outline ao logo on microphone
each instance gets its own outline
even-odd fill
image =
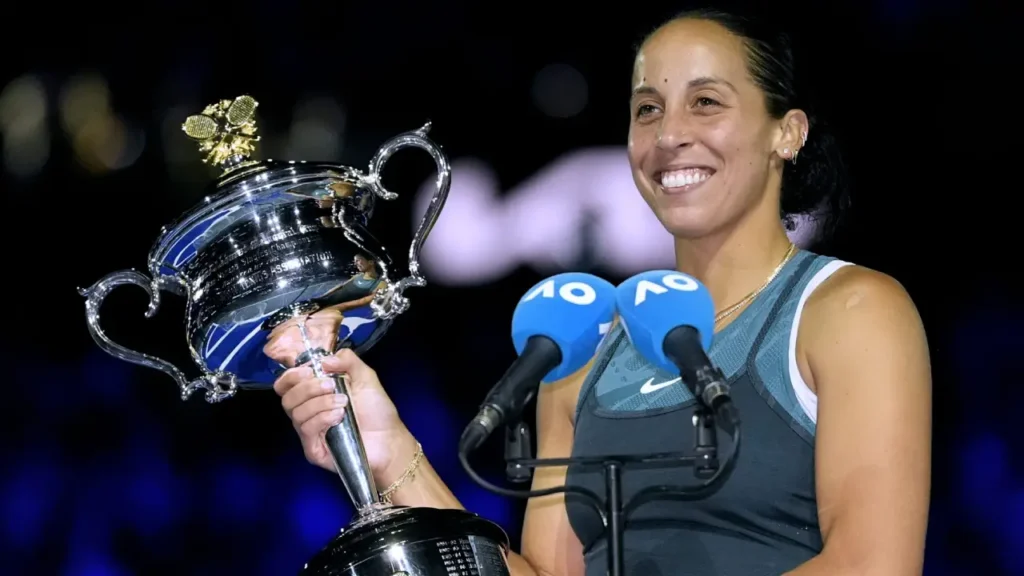
[[[657,295],[666,293],[670,290],[685,292],[692,292],[698,290],[700,285],[696,280],[689,276],[681,273],[675,273],[662,276],[660,284],[649,280],[642,280],[638,282],[635,291],[634,305],[638,306],[646,301],[649,293]]]
[[[564,284],[557,289],[557,293],[560,298],[565,301],[575,305],[586,306],[595,302],[597,294],[593,287],[583,282],[573,281]],[[555,280],[551,279],[541,284],[523,298],[522,302],[528,302],[533,300],[539,296],[542,298],[554,298],[556,293]]]

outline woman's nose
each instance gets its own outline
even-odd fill
[[[694,140],[692,127],[685,117],[681,115],[666,115],[663,119],[659,127],[657,134],[657,147],[664,149],[671,149],[688,146],[692,144]]]

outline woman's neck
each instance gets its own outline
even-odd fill
[[[691,239],[675,238],[676,269],[695,277],[708,288],[718,312],[740,301],[759,288],[778,266],[785,256],[791,244],[781,220],[776,219],[771,222],[758,223],[748,220],[706,237]]]

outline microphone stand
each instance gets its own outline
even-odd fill
[[[609,576],[622,576],[624,572],[623,542],[625,526],[631,513],[644,503],[665,496],[693,499],[702,497],[731,473],[740,450],[740,434],[738,426],[733,437],[733,450],[726,456],[724,465],[719,462],[716,428],[712,412],[701,406],[695,412],[695,448],[693,453],[674,452],[649,454],[536,459],[530,457],[532,451],[529,427],[521,422],[506,428],[505,458],[507,479],[516,483],[529,482],[535,468],[567,466],[604,467],[605,496],[603,500],[588,489],[575,486],[563,486],[534,491],[513,490],[496,486],[480,476],[469,463],[467,454],[460,453],[459,457],[464,469],[478,485],[499,495],[521,498],[531,498],[560,493],[572,493],[583,497],[601,518],[605,528]],[[623,503],[622,488],[622,472],[627,467],[652,464],[692,466],[696,477],[705,480],[697,486],[652,486],[640,491],[628,502]]]

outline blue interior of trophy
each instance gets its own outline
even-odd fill
[[[156,244],[150,261],[153,271],[183,279],[189,287],[188,339],[195,361],[207,370],[234,373],[243,387],[269,387],[288,361],[310,347],[334,350],[347,346],[363,352],[377,341],[390,324],[378,319],[370,305],[376,292],[387,286],[391,261],[385,250],[364,227],[373,204],[370,193],[318,168],[299,171],[289,168],[261,172],[235,182],[182,219]],[[295,324],[280,325],[299,309],[303,310],[305,338]]]

